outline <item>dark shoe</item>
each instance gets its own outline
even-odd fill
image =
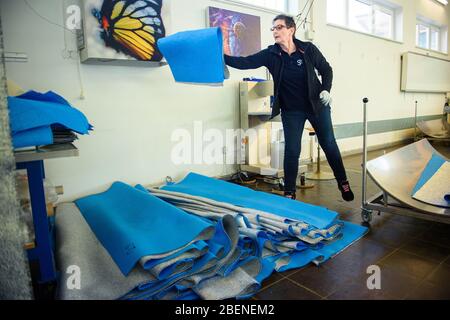
[[[284,197],[294,200],[296,200],[296,193],[294,192],[289,191],[285,191],[284,193]]]
[[[338,182],[338,187],[341,192],[342,196],[342,197],[344,200],[349,202],[354,200],[354,195],[351,189],[348,181],[343,181],[339,183]]]

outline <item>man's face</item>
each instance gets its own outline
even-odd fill
[[[274,39],[276,44],[284,43],[288,42],[293,36],[294,32],[294,28],[287,28],[285,21],[280,19],[281,20],[275,20],[273,24],[272,30]]]

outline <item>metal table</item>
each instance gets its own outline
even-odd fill
[[[420,130],[423,133],[423,137],[425,137],[429,140],[440,141],[450,141],[450,124],[448,124],[446,119],[442,118],[443,119],[438,119],[434,120],[418,122],[416,125]]]
[[[53,254],[51,246],[50,233],[50,227],[47,215],[46,202],[43,180],[45,179],[44,160],[66,157],[73,157],[78,156],[78,150],[73,144],[64,144],[60,145],[53,145],[42,147],[27,151],[15,151],[16,170],[27,170],[30,197],[35,235],[35,247],[27,251],[29,260],[38,260],[40,269],[40,275],[39,282],[44,283],[56,280],[56,275]]]
[[[367,120],[366,111],[368,99],[364,99],[363,169],[362,196],[362,218],[365,223],[370,223],[372,219],[372,215],[373,211],[384,212],[415,217],[426,220],[446,223],[450,223],[450,209],[427,204],[412,198],[411,194],[420,176],[434,153],[438,153],[430,144],[426,139],[414,143],[373,160],[367,162]],[[367,188],[367,173],[372,179],[382,191],[368,200],[366,194]]]

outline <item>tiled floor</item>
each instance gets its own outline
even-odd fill
[[[383,213],[374,216],[369,233],[361,240],[333,259],[319,267],[311,266],[274,275],[264,282],[262,290],[253,299],[288,299],[292,300],[321,299],[450,299],[450,225],[441,224],[397,215]],[[297,200],[323,206],[340,213],[342,219],[361,224],[361,156],[352,156],[343,159],[348,172],[348,177],[355,195],[355,201],[348,203],[342,200],[334,181],[315,182],[315,188],[297,191]],[[381,272],[381,290],[368,290],[366,281],[370,275],[365,272],[370,265],[379,265]],[[433,146],[446,156],[450,158],[450,146],[436,142]],[[369,159],[375,158],[396,148],[369,152]],[[369,180],[368,195],[373,195],[380,190]],[[258,189],[267,190],[268,186],[261,184]],[[323,170],[331,171],[328,166],[323,166]]]

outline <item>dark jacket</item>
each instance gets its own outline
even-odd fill
[[[331,66],[316,46],[310,42],[304,42],[294,38],[294,42],[297,48],[304,56],[304,62],[306,66],[306,70],[308,82],[308,96],[315,113],[318,113],[323,106],[318,95],[324,90],[330,92],[332,87],[333,73]],[[281,81],[283,74],[284,65],[282,57],[282,49],[277,43],[253,55],[246,57],[234,57],[225,55],[225,63],[233,68],[242,69],[255,69],[263,66],[267,67],[273,78],[274,82],[274,99],[271,119],[280,114],[280,108],[282,108],[278,94]],[[316,68],[322,78],[322,83],[318,80],[315,70]]]

